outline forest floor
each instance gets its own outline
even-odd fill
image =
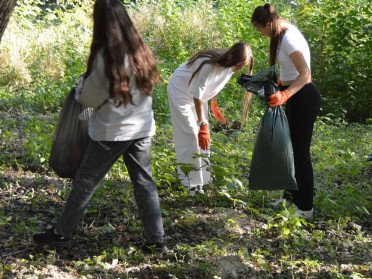
[[[371,219],[370,213],[372,164],[357,164],[358,170],[355,176],[352,168],[340,179],[341,169],[330,169],[325,149],[319,146],[328,137],[338,138],[339,128],[328,125],[319,127],[314,144],[314,165],[316,179],[323,184],[318,190],[314,220],[306,221],[295,216],[291,208],[271,209],[267,202],[280,196],[279,191],[267,193],[235,188],[231,190],[213,185],[207,186],[203,195],[189,196],[186,189],[176,183],[158,184],[165,229],[165,238],[170,251],[163,254],[143,254],[139,248],[143,242],[142,227],[138,214],[130,182],[126,173],[120,168],[112,170],[104,180],[92,199],[85,216],[77,230],[74,245],[68,249],[58,250],[40,250],[33,245],[32,236],[55,223],[70,189],[70,181],[56,177],[49,169],[25,163],[25,145],[32,140],[26,131],[30,121],[34,121],[24,115],[12,112],[1,112],[0,117],[0,144],[2,150],[0,172],[0,277],[5,278],[372,278]],[[164,156],[164,149],[173,150],[172,146],[166,145],[163,141],[167,129],[160,127],[154,142],[154,157]],[[350,141],[355,130],[367,132],[366,141],[369,137],[370,126],[345,126],[343,133]],[[356,144],[368,153],[366,144]],[[334,134],[321,134],[331,129]],[[346,161],[343,166],[351,164]]]

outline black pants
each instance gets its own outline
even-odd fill
[[[310,147],[313,131],[314,123],[320,110],[321,97],[318,91],[314,84],[311,83],[306,85],[286,102],[286,115],[288,119],[289,126],[293,148],[295,168],[295,176],[297,181],[298,189],[297,191],[286,191],[283,197],[293,202],[300,210],[310,210],[313,208],[314,182],[313,171],[310,153]],[[288,87],[282,87],[281,91]]]

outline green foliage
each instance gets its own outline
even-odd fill
[[[54,111],[59,108],[54,106],[47,95],[54,95],[61,105],[64,94],[84,70],[91,32],[90,25],[91,1],[61,1],[55,5],[46,4],[38,0],[23,0],[18,2],[13,19],[4,36],[0,57],[1,64],[5,66],[0,69],[0,85],[15,91],[25,89],[33,92],[40,103],[36,106],[38,110],[46,109]],[[331,113],[351,121],[366,122],[370,115],[372,102],[366,102],[369,98],[370,79],[367,78],[372,71],[370,62],[371,44],[368,34],[371,28],[371,8],[362,0],[354,0],[350,2],[323,0],[311,1],[299,0],[290,2],[278,0],[273,2],[281,15],[300,27],[308,41],[312,52],[312,63],[313,79],[319,88],[323,97],[323,114]],[[255,70],[267,67],[268,55],[268,40],[251,27],[250,17],[254,8],[263,3],[258,1],[208,1],[204,0],[176,1],[168,0],[160,1],[143,0],[138,2],[125,1],[134,22],[157,57],[159,67],[165,84],[157,88],[154,100],[155,109],[160,120],[164,121],[169,112],[167,104],[166,83],[174,70],[196,52],[207,48],[218,47],[227,47],[238,41],[245,41],[251,46],[255,59]]]
[[[318,183],[318,190],[317,199],[320,206],[336,217],[357,215],[362,219],[366,219],[370,218],[370,213],[372,209],[371,204],[365,201],[361,201],[361,197],[371,196],[370,178],[371,174],[371,163],[366,161],[370,152],[369,148],[372,137],[370,127],[345,123],[345,122],[325,117],[321,117],[316,124],[316,132],[312,150],[316,156],[315,176]],[[320,156],[324,156],[324,160],[320,160]],[[332,192],[330,192],[328,187],[332,187]],[[349,145],[352,140],[353,145]]]
[[[299,1],[294,11],[294,16],[298,24],[308,38],[312,53],[313,79],[318,86],[323,96],[323,111],[331,112],[340,117],[345,117],[350,121],[364,122],[371,115],[372,105],[370,94],[371,82],[370,76],[372,72],[371,59],[372,46],[369,34],[372,29],[372,12],[371,7],[365,0],[342,1],[319,0],[315,1]]]
[[[73,276],[115,278],[236,278],[249,275],[253,278],[368,278],[371,274],[369,264],[371,236],[371,162],[367,162],[372,141],[368,77],[370,71],[370,7],[360,0],[344,1],[274,1],[282,15],[297,24],[308,39],[312,50],[313,77],[324,97],[323,113],[316,123],[312,146],[316,193],[315,202],[315,220],[307,222],[295,216],[291,208],[277,211],[268,208],[267,201],[281,196],[279,191],[250,191],[248,185],[249,169],[257,127],[262,116],[264,105],[254,97],[248,122],[244,127],[240,127],[243,91],[232,79],[219,96],[219,103],[230,125],[223,129],[211,118],[212,147],[210,160],[213,183],[205,187],[205,195],[190,197],[179,183],[176,174],[175,156],[166,89],[169,78],[176,67],[197,51],[212,47],[226,47],[240,40],[248,42],[253,49],[256,65],[255,71],[267,67],[268,40],[257,33],[250,25],[250,12],[263,1],[202,1],[125,1],[135,23],[155,53],[164,82],[154,90],[154,108],[157,128],[152,147],[153,178],[158,186],[167,238],[171,251],[166,256],[144,255],[138,247],[143,229],[139,218],[131,184],[123,160],[119,159],[97,190],[77,234],[77,242],[70,252],[59,253],[55,251],[40,253],[31,249],[29,235],[48,225],[58,214],[70,189],[69,181],[58,178],[51,173],[47,163],[56,117],[66,94],[84,69],[91,37],[91,1],[60,1],[58,5],[48,5],[36,0],[21,0],[1,44],[0,55],[0,203],[0,244],[4,261],[0,266],[0,276],[5,278],[37,276],[48,277],[47,272],[58,274],[62,279]],[[366,120],[366,124],[350,124],[346,120]]]
[[[295,237],[295,233],[299,231],[306,222],[304,219],[299,218],[295,216],[295,210],[293,206],[292,207],[286,208],[277,214],[276,214],[275,218],[268,223],[268,229],[273,229],[273,228],[277,231],[278,235],[279,238],[283,239],[287,239],[293,237]]]
[[[75,82],[78,76],[85,71],[85,63],[90,36],[90,20],[85,11],[79,8],[69,12],[60,13],[54,12],[49,13],[40,20],[34,20],[34,14],[43,11],[39,8],[34,6],[34,1],[21,3],[15,14],[17,21],[13,18],[4,35],[0,52],[0,61],[3,66],[0,70],[0,85],[7,94],[14,96],[14,101],[4,100],[2,107],[22,109],[26,107],[32,107],[34,111],[40,112],[49,111],[58,111],[66,93]],[[20,96],[24,98],[20,104]],[[28,10],[30,6],[34,7]]]
[[[152,151],[152,159],[153,175],[157,184],[160,189],[166,189],[171,186],[177,184],[178,180],[176,173],[175,155],[173,147],[173,136],[171,128],[169,125],[164,124],[161,128],[158,125],[157,130],[157,136],[154,138],[151,151]],[[163,148],[166,146],[171,148]]]
[[[2,85],[0,106],[3,111],[13,109],[30,112],[25,129],[24,158],[14,157],[10,145],[5,145],[4,159],[12,157],[9,166],[18,166],[19,162],[46,170],[51,138],[57,112],[69,88],[84,69],[91,33],[89,11],[69,2],[61,3],[63,9],[46,10],[35,1],[22,1],[3,43],[0,58],[10,67],[2,67],[3,74],[0,79]],[[267,40],[258,34],[250,25],[250,13],[260,1],[220,1],[216,2],[194,1],[179,2],[169,0],[158,3],[149,0],[127,5],[136,24],[158,57],[160,70],[165,83],[157,87],[154,96],[155,117],[158,124],[158,135],[154,142],[153,155],[155,180],[165,189],[178,182],[175,175],[174,152],[172,148],[164,149],[164,146],[173,146],[166,89],[167,81],[173,70],[194,52],[208,47],[227,46],[241,39],[248,42],[254,50],[257,68],[265,67],[267,56]],[[339,94],[340,90],[326,90],[334,80],[334,72],[327,75],[319,74],[318,67],[324,68],[349,53],[347,65],[355,65],[355,71],[348,70],[353,76],[354,89],[365,85],[357,79],[370,63],[359,61],[368,57],[361,52],[368,44],[366,33],[359,28],[368,28],[369,9],[361,5],[361,1],[354,0],[354,6],[337,3],[337,13],[326,12],[334,8],[329,1],[293,1],[289,6],[280,1],[275,2],[281,14],[294,20],[304,30],[314,51],[313,57],[331,57],[313,64],[316,78],[329,94]],[[214,135],[211,163],[214,186],[220,194],[236,204],[236,198],[230,198],[238,193],[241,186],[247,184],[249,161],[252,153],[254,134],[255,128],[262,114],[263,104],[255,100],[251,108],[249,126],[241,130],[224,131]],[[328,130],[329,124],[346,129],[347,123],[333,123],[339,113],[321,117],[321,132],[331,146],[314,148],[316,153],[329,154],[329,162],[319,166],[321,172],[328,172],[324,184],[329,185],[334,177],[342,175],[348,181],[362,175],[363,179],[369,174],[365,154],[361,155],[341,135],[334,139],[334,130]],[[230,122],[239,121],[243,91],[236,83],[230,81],[219,98],[220,104]],[[364,220],[372,209],[350,200],[350,204],[337,214],[342,215],[347,211],[360,213]],[[352,183],[336,182],[343,186],[334,195],[356,195],[361,193],[366,186],[354,190]],[[332,212],[336,213],[333,199],[326,190],[320,190],[319,201]],[[112,173],[112,178],[121,178],[126,168],[118,162]],[[1,135],[4,140],[13,141],[17,136],[7,131]],[[338,63],[337,76],[340,72],[342,82],[346,81],[344,68]],[[51,116],[40,118],[32,115],[51,111]],[[325,96],[325,107],[338,99]],[[337,34],[346,30],[342,40],[337,40]],[[262,194],[252,193],[259,204]],[[361,131],[348,128],[351,134],[361,134]],[[363,130],[363,139],[370,138],[370,134]],[[43,20],[31,21],[29,16],[36,16]],[[358,59],[350,49],[351,45],[355,48]],[[28,14],[26,8],[35,5]],[[324,23],[319,25],[319,13]],[[369,105],[358,101],[365,109]],[[340,21],[348,14],[348,21]],[[342,107],[352,103],[343,102]],[[366,144],[361,142],[363,151]],[[18,40],[12,40],[14,35]],[[245,147],[234,148],[241,145]]]
[[[236,0],[236,1],[223,0],[217,2],[217,21],[221,35],[223,39],[224,47],[229,46],[238,41],[243,41],[249,44],[252,50],[255,61],[255,69],[261,69],[268,66],[268,40],[259,34],[251,25],[251,14],[256,7],[263,4],[262,1],[255,0],[253,1]]]
[[[24,132],[27,139],[28,139],[24,146],[25,153],[24,156],[25,162],[28,168],[35,169],[41,168],[41,170],[45,170],[48,166],[48,162],[49,154],[51,147],[51,143],[53,138],[54,128],[54,122],[51,121],[50,118],[42,118],[40,119],[35,117],[30,119],[27,123]]]
[[[141,1],[137,4],[136,8],[130,11],[134,22],[144,37],[146,41],[152,48],[157,57],[164,76],[164,80],[167,81],[173,71],[193,54],[206,48],[221,47],[221,41],[218,28],[215,27],[217,23],[211,2],[203,0],[193,1],[179,1],[165,0],[160,2],[156,1]],[[166,65],[166,69],[162,66]]]

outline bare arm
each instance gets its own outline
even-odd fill
[[[197,116],[197,120],[200,122],[206,122],[204,118],[203,117],[203,104],[201,100],[194,98],[194,102]]]
[[[292,84],[287,89],[290,95],[291,96],[298,92],[304,85],[311,82],[311,73],[309,68],[303,56],[303,54],[299,51],[294,51],[296,52],[291,53],[289,57],[290,57],[296,68],[299,74]]]

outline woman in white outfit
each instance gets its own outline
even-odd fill
[[[208,123],[208,100],[212,99],[212,113],[220,123],[226,124],[226,122],[221,112],[216,105],[216,96],[230,79],[234,72],[239,71],[245,66],[252,62],[251,48],[244,42],[238,42],[228,49],[213,49],[200,52],[193,56],[188,61],[177,68],[170,79],[168,86],[168,92],[176,155],[176,160],[178,164],[177,169],[178,176],[184,186],[188,187],[191,196],[196,192],[203,192],[202,186],[211,182],[211,176],[208,168],[209,162],[207,156],[196,156],[199,154],[209,154],[210,138]],[[181,169],[181,164],[186,164],[193,167],[190,172],[184,173]]]

